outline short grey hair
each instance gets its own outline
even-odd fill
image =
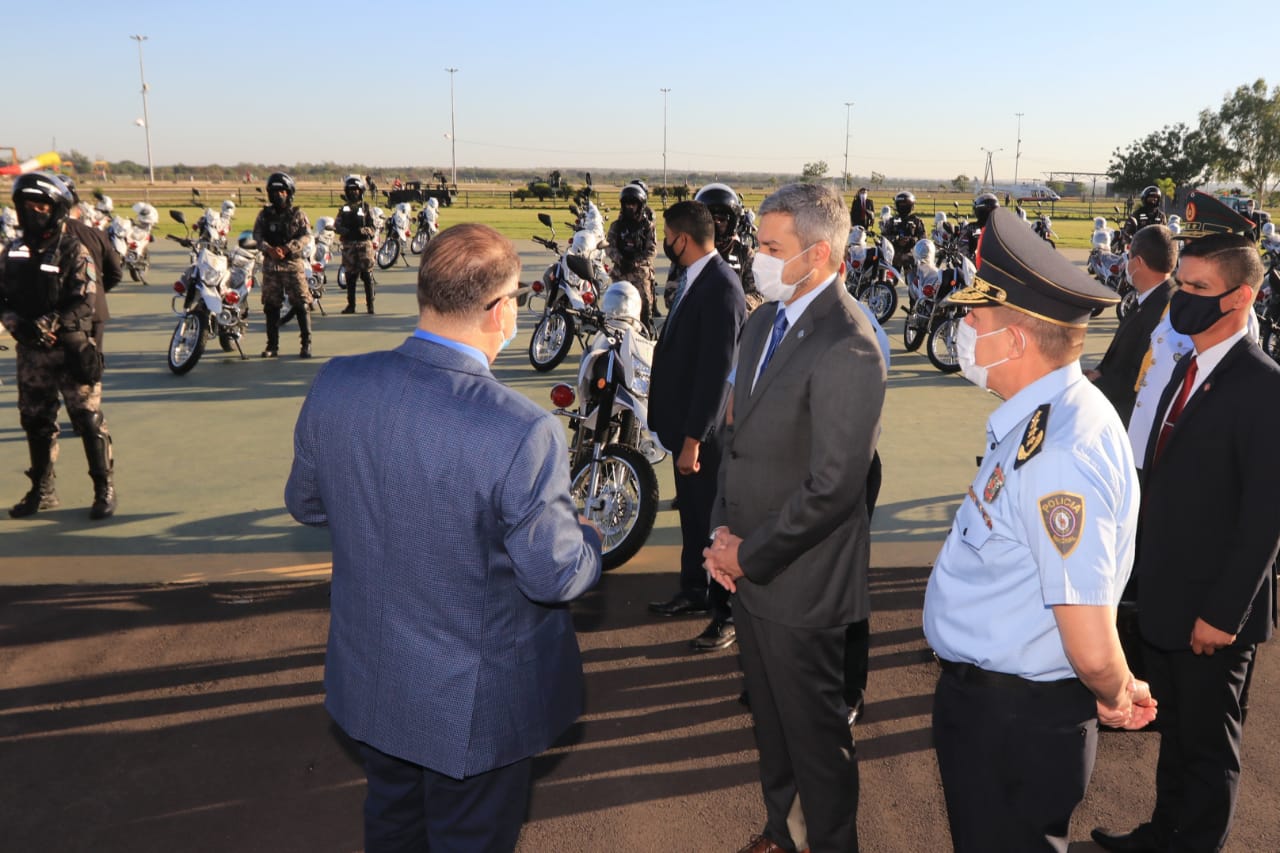
[[[832,256],[837,263],[841,260],[851,225],[850,215],[841,194],[833,185],[817,183],[792,183],[782,187],[763,200],[758,212],[760,216],[775,213],[790,214],[794,219],[794,228],[804,249],[818,242],[827,242],[831,248]]]

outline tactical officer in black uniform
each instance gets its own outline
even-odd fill
[[[611,224],[607,237],[606,253],[613,264],[613,279],[629,281],[637,290],[641,298],[641,321],[647,329],[652,329],[652,317],[656,315],[654,303],[654,280],[653,261],[656,250],[656,237],[653,212],[647,204],[647,191],[642,182],[632,182],[621,189],[619,197],[621,215]]]
[[[694,200],[706,205],[710,211],[714,222],[716,247],[723,260],[738,274],[744,292],[748,313],[764,302],[763,297],[755,287],[752,266],[754,251],[742,242],[738,235],[738,224],[744,212],[740,198],[732,188],[722,183],[712,183],[704,186],[694,195]],[[674,297],[681,268],[673,263],[663,297],[669,307]]]
[[[994,193],[986,192],[977,196],[973,202],[974,220],[966,223],[961,230],[961,235],[967,248],[967,254],[971,260],[975,257],[979,240],[989,218],[992,212],[1000,206],[1000,201]]]
[[[344,179],[344,197],[346,202],[336,213],[334,229],[341,243],[342,262],[347,290],[347,305],[341,313],[350,314],[355,312],[357,278],[364,282],[367,313],[374,314],[375,288],[371,273],[374,260],[373,239],[376,233],[372,212],[368,203],[364,201],[365,183],[359,176],[352,174]]]
[[[311,358],[310,290],[306,283],[303,256],[304,240],[309,236],[310,226],[308,218],[302,210],[292,206],[296,185],[289,175],[277,171],[267,179],[267,192],[270,205],[262,209],[255,222],[253,236],[263,251],[262,305],[266,322],[267,344],[261,357],[272,358],[278,356],[279,330],[283,298],[285,291],[296,311],[301,343],[300,358]]]
[[[1141,203],[1126,220],[1122,228],[1123,240],[1125,247],[1131,241],[1134,234],[1143,227],[1154,224],[1167,224],[1166,216],[1161,209],[1162,193],[1158,187],[1151,185],[1142,190]]]
[[[72,423],[81,435],[95,491],[89,518],[96,520],[111,516],[116,508],[110,436],[101,409],[102,355],[90,333],[99,274],[90,251],[67,226],[67,218],[75,196],[56,175],[32,172],[15,180],[12,194],[24,234],[0,254],[0,321],[17,342],[18,407],[29,446],[31,490],[8,512],[17,519],[60,505],[55,490],[54,464],[58,455],[58,398],[60,392]]]
[[[884,227],[884,235],[891,243],[894,249],[894,266],[900,269],[916,243],[926,237],[925,225],[919,216],[914,213],[915,203],[914,193],[904,191],[897,194],[894,200],[895,212]]]

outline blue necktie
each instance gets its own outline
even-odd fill
[[[763,374],[785,334],[789,326],[784,305],[779,305],[773,326],[772,332],[757,378]]]
[[[681,271],[680,275],[677,281],[677,286],[675,295],[673,299],[671,308],[668,315],[668,323],[675,313],[682,301],[688,289],[688,274],[687,269]]]

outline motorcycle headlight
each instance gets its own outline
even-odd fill
[[[637,363],[635,366],[635,376],[632,390],[639,395],[647,397],[649,391],[650,379],[650,369],[643,364]]]

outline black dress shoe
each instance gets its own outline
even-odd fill
[[[1158,842],[1150,824],[1142,824],[1131,832],[1122,834],[1111,834],[1097,828],[1091,830],[1091,838],[1098,846],[1113,853],[1159,853],[1167,846]]]
[[[691,646],[698,651],[708,651],[724,649],[731,645],[736,640],[736,630],[734,624],[730,621],[713,620],[702,633],[691,641]]]
[[[705,615],[709,609],[705,600],[699,601],[692,599],[684,593],[680,593],[668,601],[664,602],[649,602],[649,611],[654,614],[664,616],[691,615]]]

